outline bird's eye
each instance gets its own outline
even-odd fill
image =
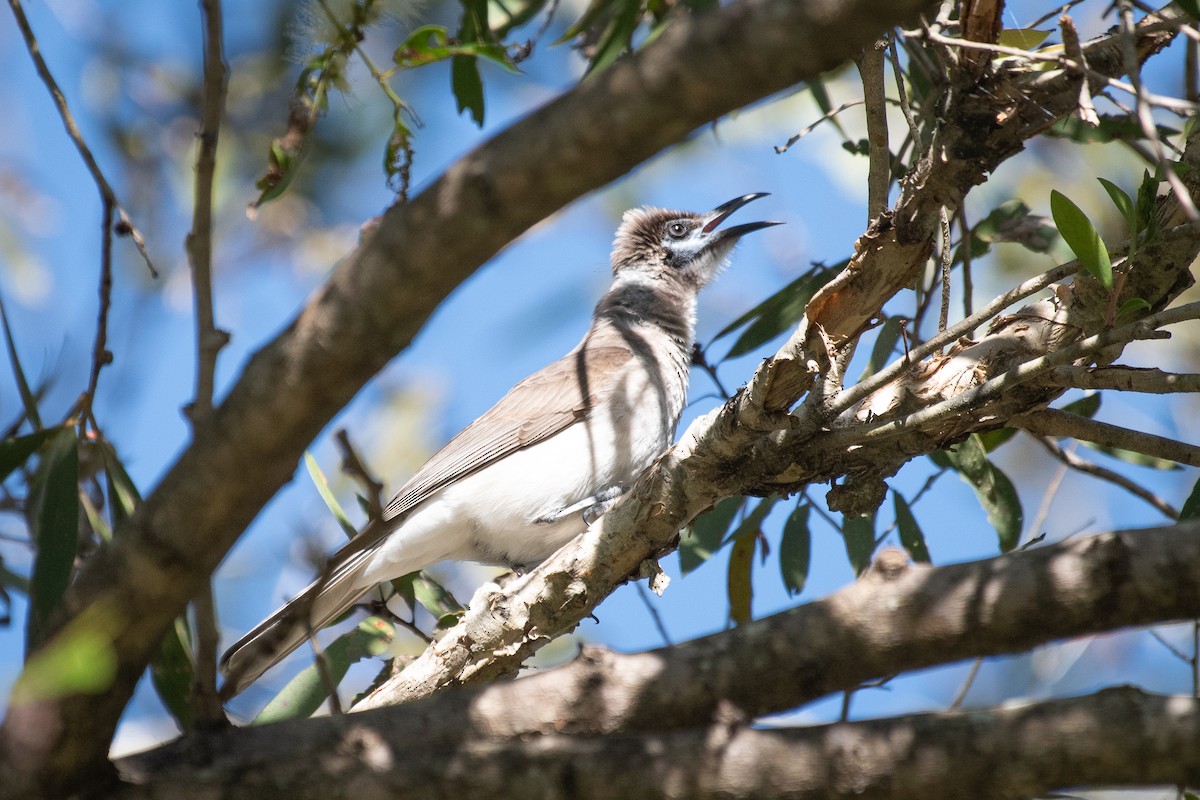
[[[668,224],[666,229],[669,236],[676,239],[681,239],[686,236],[689,230],[688,226],[682,222],[676,221]]]

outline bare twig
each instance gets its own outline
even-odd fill
[[[1093,420],[1086,417],[1057,409],[1044,409],[1019,415],[1009,421],[1011,425],[1041,436],[1069,437],[1109,447],[1134,451],[1183,464],[1200,467],[1200,447],[1163,437],[1137,431]]]
[[[913,144],[914,150],[918,155],[921,151],[921,143],[919,129],[913,111],[909,102],[903,74],[898,57],[895,34],[889,40],[889,52],[899,103],[909,129],[909,134]]]
[[[1037,436],[1035,438],[1057,459],[1066,467],[1111,483],[1131,493],[1152,506],[1172,520],[1178,519],[1179,512],[1164,500],[1128,478],[1114,471],[1088,461],[1061,447],[1049,437]]]
[[[952,257],[950,219],[946,207],[942,206],[939,215],[939,223],[941,236],[940,251],[941,291],[938,332],[944,332],[948,326],[951,287],[951,275]]]
[[[343,428],[336,431],[335,438],[342,455],[342,472],[348,475],[357,482],[365,490],[369,516],[371,520],[381,519],[383,515],[383,508],[382,497],[384,489],[383,483],[374,478],[366,468],[350,440],[347,430]]]
[[[1047,518],[1053,502],[1069,469],[1068,465],[1061,462],[1055,474],[1050,480],[1044,493],[1037,512],[1027,527],[1024,538],[1028,541],[1032,540]],[[1079,443],[1074,442],[1071,446],[1073,450]]]
[[[777,154],[784,153],[793,146],[801,139],[806,136],[822,123],[832,119],[849,108],[864,104],[864,100],[852,100],[846,102],[824,114],[815,121],[801,130],[796,134],[787,140],[783,146],[775,146],[774,149]]]
[[[212,277],[212,223],[213,183],[216,165],[216,151],[226,92],[227,67],[224,63],[221,0],[200,0],[204,26],[203,87],[192,228],[185,241],[191,268],[197,333],[197,364],[195,396],[187,411],[196,433],[212,411],[217,355],[229,338],[227,333],[216,328],[214,319]],[[197,629],[194,680],[192,698],[194,715],[198,722],[217,723],[225,719],[216,687],[216,666],[219,637],[211,581],[207,581],[192,603]]]
[[[984,660],[982,657],[977,657],[973,662],[969,670],[967,675],[952,701],[949,707],[950,710],[958,710],[963,704],[970,689],[977,677]]]
[[[826,447],[840,447],[844,439],[847,445],[887,439],[959,414],[999,398],[1004,392],[1038,377],[1050,369],[1069,363],[1115,345],[1143,339],[1162,338],[1167,335],[1156,328],[1200,317],[1200,301],[1163,311],[1126,326],[1110,329],[1078,341],[1062,349],[1025,362],[977,386],[903,417],[872,425],[855,425],[830,434],[825,439]],[[1188,457],[1182,463],[1192,463],[1196,456],[1179,451],[1178,455]],[[830,405],[841,406],[840,395]],[[859,388],[860,384],[842,395]],[[877,378],[879,373],[864,384]]]
[[[868,225],[886,210],[890,183],[890,152],[883,73],[884,69],[884,51],[889,43],[886,37],[866,48],[856,61],[863,89],[869,154],[868,197]]]
[[[1029,279],[1008,292],[996,298],[981,310],[908,352],[904,356],[865,380],[841,392],[829,405],[833,413],[841,413],[873,392],[891,382],[914,363],[925,358],[984,323],[1009,306],[1038,292],[1078,271],[1081,267],[1077,260],[1058,266],[1036,277]]]
[[[655,627],[663,641],[665,646],[672,646],[673,642],[659,611],[655,605],[649,591],[641,580],[633,582],[639,597],[650,616]]]
[[[1141,81],[1141,66],[1136,53],[1135,30],[1132,7],[1128,0],[1117,0],[1120,19],[1120,43],[1126,70],[1136,98],[1136,115],[1144,135],[1149,142],[1161,171],[1165,176],[1183,212],[1192,223],[1200,222],[1200,214],[1182,180],[1171,166],[1158,134],[1157,126],[1154,121],[1148,95]],[[1119,291],[1113,291],[1114,301]]]
[[[1156,394],[1185,393],[1200,392],[1200,374],[1184,374],[1170,373],[1154,368],[1137,368],[1117,365],[1093,368],[1070,366],[1059,367],[1047,373],[1046,382],[1069,388],[1126,391]]]
[[[115,192],[105,177],[84,139],[68,107],[65,96],[49,69],[41,54],[39,45],[21,5],[20,0],[8,0],[10,7],[39,76],[51,94],[67,133],[79,152],[103,199],[112,206],[120,222],[119,232],[128,234],[134,242],[152,276],[157,278],[158,274],[148,254],[143,236],[118,200]]]
[[[107,323],[111,300],[112,278],[112,228],[114,212],[113,203],[107,198],[103,198],[101,268],[98,294],[99,298],[99,305],[91,368],[87,388],[80,404],[80,421],[85,425],[89,419],[96,428],[92,410],[100,372],[103,367],[112,361],[112,354],[107,348]]]
[[[1086,66],[1087,62],[1081,47],[1077,30],[1071,17],[1064,12],[1060,18],[1060,30],[1066,55],[1075,61]],[[1086,77],[1081,77],[1078,105],[1079,116],[1084,122],[1093,127],[1098,126],[1100,121],[1092,100],[1089,82]]]

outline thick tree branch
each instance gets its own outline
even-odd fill
[[[113,611],[112,638],[119,668],[113,687],[98,695],[68,696],[33,709],[11,708],[0,734],[0,793],[22,791],[30,782],[73,781],[102,762],[119,714],[165,629],[261,507],[291,475],[305,445],[397,351],[406,346],[433,308],[451,289],[516,236],[561,206],[617,177],[706,122],[837,65],[892,26],[930,5],[923,0],[885,4],[828,0],[799,4],[786,0],[743,0],[708,14],[681,15],[649,46],[592,78],[476,149],[407,205],[393,207],[285,332],[256,354],[197,440],[189,447],[114,540],[87,563],[63,600],[64,620],[98,604]],[[60,735],[34,755],[17,744],[30,713],[52,721]]]
[[[1190,618],[1200,612],[1200,522],[1162,528],[1102,534],[969,563],[935,567],[905,563],[898,551],[886,551],[863,578],[823,599],[729,630],[671,647],[626,656],[592,647],[569,665],[518,680],[437,695],[424,701],[351,715],[387,738],[447,747],[467,736],[524,737],[554,731],[586,736],[704,726],[717,717],[722,705],[732,705],[746,718],[781,712],[877,678],[976,657],[1021,652],[1059,639]],[[324,718],[240,729],[198,741],[185,739],[124,761],[131,777],[148,777],[200,758],[205,768],[234,775],[256,770],[282,756],[282,751],[332,752],[346,729],[343,721]],[[603,537],[589,536],[566,547],[561,557],[599,561],[604,557]],[[541,585],[531,580],[519,590],[525,599]],[[486,603],[476,602],[469,613],[478,616]]]
[[[397,735],[396,730],[368,724],[361,716],[342,726],[336,747],[307,756],[281,748],[278,758],[244,774],[185,768],[115,794],[121,800],[187,800],[194,798],[324,800],[334,794],[364,800],[446,798],[465,800],[513,796],[569,800],[624,800],[670,798],[853,798],[857,800],[926,800],[931,797],[1013,798],[1038,796],[1079,785],[1130,786],[1161,784],[1195,786],[1200,780],[1200,700],[1194,697],[1162,697],[1127,687],[1108,689],[1091,696],[962,712],[945,712],[805,728],[757,730],[729,710],[698,729],[589,738],[554,732],[526,739],[467,738],[449,746]]]
[[[1120,365],[1091,369],[1080,367],[1062,367],[1054,369],[1047,375],[1047,379],[1064,388],[1111,390],[1162,394],[1192,392],[1200,392],[1200,374],[1182,374],[1170,373],[1154,368],[1138,368]]]

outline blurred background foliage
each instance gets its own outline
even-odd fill
[[[32,26],[86,138],[149,245],[157,280],[125,240],[116,241],[108,345],[114,360],[102,371],[91,419],[75,425],[92,358],[101,231],[100,203],[9,20],[0,24],[0,101],[9,117],[0,129],[0,286],[7,326],[0,404],[5,439],[0,453],[0,693],[7,694],[20,669],[26,639],[70,577],[72,564],[113,531],[190,438],[181,410],[193,394],[191,292],[182,244],[190,222],[200,83],[200,23],[194,2],[51,0],[27,6]],[[749,191],[771,191],[768,214],[789,224],[744,243],[731,270],[701,301],[701,356],[684,425],[743,382],[797,320],[808,297],[843,265],[867,221],[865,135],[858,78],[851,66],[708,127],[611,186],[568,207],[515,243],[446,300],[415,344],[366,389],[314,445],[312,461],[259,518],[216,575],[216,598],[224,642],[231,641],[311,578],[317,562],[343,536],[336,515],[361,523],[371,490],[342,469],[341,429],[368,471],[392,491],[441,443],[494,402],[510,384],[573,346],[608,279],[607,250],[621,210],[643,203],[702,210]],[[215,271],[217,323],[234,335],[218,364],[218,398],[249,354],[282,327],[359,237],[360,225],[421,186],[485,137],[657,35],[676,13],[701,13],[716,0],[405,1],[401,0],[264,0],[226,8],[226,52],[231,72],[218,156]],[[909,465],[889,483],[891,496],[874,516],[848,519],[829,511],[822,486],[794,498],[729,499],[698,521],[664,565],[675,579],[661,600],[636,584],[621,588],[577,634],[541,651],[538,666],[569,659],[580,639],[629,650],[679,641],[819,596],[853,579],[881,544],[905,545],[914,559],[946,563],[1092,531],[1165,522],[1166,514],[1111,484],[1068,469],[1031,438],[997,432]],[[1051,220],[1051,189],[1068,196],[1110,245],[1127,237],[1127,220],[1094,178],[1103,176],[1135,198],[1147,164],[1140,132],[1120,125],[1121,108],[1100,101],[1109,119],[1098,129],[1063,124],[1008,162],[971,195],[955,224],[955,275],[970,264],[971,289],[954,280],[952,320],[1022,279],[1073,256]],[[880,715],[1023,696],[1045,697],[1133,681],[1160,692],[1192,691],[1193,625],[1104,636],[904,677],[846,699],[834,698],[798,712],[804,719]],[[401,621],[361,617],[323,638],[331,658],[349,669],[343,700],[379,675],[378,655],[402,660],[419,652],[435,628],[455,620],[457,602],[496,570],[445,564],[423,580],[397,586]],[[115,747],[125,750],[168,737],[187,721],[190,631],[182,619],[127,713]],[[1161,435],[1195,441],[1196,396],[1072,395],[1075,411]],[[933,264],[917,292],[896,299],[847,374],[869,374],[937,327]],[[244,719],[310,713],[322,703],[321,686],[301,653],[232,704]],[[1132,454],[1078,450],[1079,455],[1138,482],[1178,511],[1192,492],[1194,472]],[[1130,345],[1122,362],[1180,372],[1200,372],[1196,331],[1178,328],[1172,341]],[[57,657],[50,688],[106,680],[106,659],[87,635]],[[935,121],[939,87],[918,45],[903,43],[909,97],[926,125]],[[1189,92],[1183,43],[1149,64],[1145,80],[1164,95]],[[916,152],[899,109],[890,106],[894,171],[901,176]],[[1030,0],[1008,4],[1004,27],[1021,32],[1052,7]],[[1104,4],[1089,0],[1071,11],[1085,37],[1110,27]],[[1182,131],[1184,120],[1162,114],[1164,136]],[[1017,35],[1025,48],[1048,44]]]

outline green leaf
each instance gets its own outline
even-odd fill
[[[681,574],[687,575],[709,559],[719,549],[734,518],[742,507],[745,498],[739,496],[724,498],[710,511],[696,518],[681,536],[679,550]]]
[[[185,616],[177,617],[164,636],[150,666],[151,679],[155,691],[182,731],[188,731],[193,727],[193,721],[190,700],[194,675],[194,665],[191,653],[191,632]]]
[[[952,451],[945,451],[948,462],[975,491],[981,505],[987,513],[987,518],[997,532],[1001,552],[1007,552],[1018,544],[1023,522],[1023,513],[1017,493],[1010,479],[987,459],[986,452],[978,435],[972,435]]]
[[[324,648],[323,654],[331,682],[335,688],[342,680],[351,665],[365,658],[385,654],[395,637],[393,626],[381,618],[372,616],[364,620],[354,629],[341,636]],[[262,724],[295,718],[306,718],[316,711],[330,694],[318,664],[314,663],[294,677],[267,705],[254,720],[253,724]]]
[[[1016,435],[1017,431],[1015,428],[1001,428],[980,434],[979,435],[981,443],[987,453],[993,452],[1002,445],[1006,443]],[[951,465],[948,459],[945,466],[950,467]]]
[[[37,405],[36,399],[28,384],[25,374],[19,359],[2,296],[0,296],[0,323],[2,321],[8,354],[16,385],[24,407],[26,417],[37,431],[43,428]]]
[[[446,28],[435,25],[426,25],[415,30],[393,53],[393,62],[401,68],[415,68],[459,55],[484,57],[494,62],[514,73],[520,72],[509,58],[507,51],[503,45],[491,42],[477,41],[451,43]]]
[[[1180,511],[1180,520],[1186,520],[1200,517],[1200,478],[1194,485],[1191,492],[1185,501]]]
[[[306,451],[305,456],[305,463],[310,476],[322,499],[341,527],[348,538],[353,538],[357,532],[356,527],[352,524],[334,495],[327,479],[313,455]]]
[[[833,105],[824,80],[820,77],[807,81],[806,85],[819,109],[834,126],[844,140],[849,139],[849,135],[841,123],[837,115],[831,115]]]
[[[799,502],[784,524],[779,551],[779,560],[783,583],[790,597],[802,592],[809,572],[811,553],[811,534],[808,521],[811,508],[807,502]]]
[[[437,620],[437,627],[443,629],[453,627],[462,617],[465,613],[465,608],[457,601],[455,597],[438,582],[421,573],[417,573],[412,582],[413,592],[416,601]]]
[[[733,548],[729,559],[727,585],[730,619],[736,624],[744,624],[752,620],[752,601],[753,597],[752,578],[753,556],[758,536],[752,533],[734,538]]]
[[[732,541],[752,534],[757,537],[762,535],[762,523],[767,515],[780,498],[776,494],[762,499],[747,515],[726,541]]]
[[[88,608],[43,646],[30,656],[12,693],[14,704],[61,698],[69,695],[99,693],[109,688],[115,679],[117,670],[117,658],[113,643],[115,632],[114,615],[106,606],[101,605]]]
[[[123,523],[134,511],[141,502],[141,495],[111,445],[104,441],[99,447],[106,477],[106,488],[114,533],[118,534]]]
[[[1098,392],[1086,392],[1084,396],[1063,406],[1061,410],[1066,412],[1075,414],[1092,419],[1101,407],[1101,394]]]
[[[38,450],[47,439],[63,430],[62,426],[54,428],[44,429],[26,435],[9,438],[0,442],[0,481],[4,480],[15,470],[24,464],[34,452]]]
[[[1128,299],[1122,303],[1116,313],[1116,317],[1119,319],[1127,315],[1131,315],[1143,311],[1150,311],[1152,308],[1149,302],[1142,298],[1138,297],[1134,297]]]
[[[642,0],[616,0],[617,12],[599,39],[591,62],[587,71],[589,75],[602,70],[613,63],[624,53],[632,48],[632,39],[643,14]]]
[[[63,428],[50,438],[43,450],[37,473],[37,492],[32,500],[33,508],[36,551],[34,561],[27,629],[27,647],[30,652],[44,637],[46,623],[58,605],[69,583],[77,553],[79,534],[78,447],[74,428]]]
[[[898,317],[889,317],[878,327],[875,341],[867,363],[864,367],[860,381],[874,374],[887,365],[892,360],[892,356],[904,325],[904,321]]]
[[[1107,248],[1090,220],[1070,199],[1056,190],[1051,191],[1051,205],[1052,215],[1061,235],[1086,270],[1106,288],[1112,288],[1112,272],[1111,261]]]
[[[1026,50],[1033,50],[1044,42],[1051,32],[1030,28],[1025,29],[1005,29],[1000,32],[996,42],[1002,46]]]
[[[468,110],[476,125],[482,127],[484,120],[484,98],[482,81],[475,57],[457,54],[452,60],[452,88],[456,101],[458,114]]]
[[[1107,446],[1080,440],[1083,445],[1114,458],[1135,465],[1160,470],[1174,470],[1181,469],[1180,465],[1173,461],[1129,450]]]
[[[29,579],[10,570],[4,565],[3,558],[0,556],[0,586],[16,589],[24,594],[28,595],[30,591],[30,583]]]
[[[1157,196],[1158,185],[1159,181],[1146,170],[1143,170],[1143,177],[1138,189],[1137,198],[1138,230],[1144,234],[1145,241],[1154,238],[1158,231]]]
[[[906,499],[898,492],[893,489],[892,494],[897,527],[901,543],[915,562],[931,563],[931,558],[921,529]]]
[[[1137,233],[1138,225],[1138,216],[1135,202],[1124,190],[1104,178],[1097,178],[1126,222],[1129,234],[1133,236]]]
[[[869,567],[875,547],[875,513],[865,515],[843,516],[842,532],[845,546],[851,565],[856,575],[860,575]]]
[[[740,335],[724,358],[734,358],[751,351],[794,327],[802,317],[806,307],[813,294],[839,273],[845,262],[834,267],[817,266],[793,281],[771,296],[740,316],[716,334],[710,345],[750,322],[744,333]]]

